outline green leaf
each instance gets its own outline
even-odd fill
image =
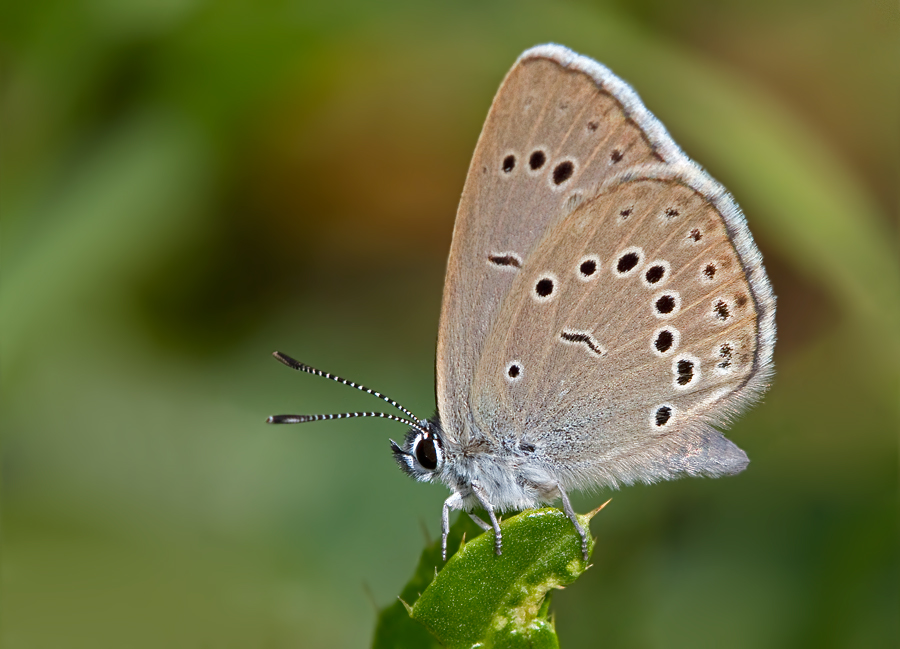
[[[569,519],[559,510],[549,508],[524,512],[503,522],[503,555],[495,555],[493,534],[481,534],[463,546],[434,577],[434,570],[440,559],[440,548],[437,542],[425,550],[414,576],[400,597],[407,602],[421,592],[408,614],[401,602],[384,610],[379,620],[374,646],[378,649],[385,647],[437,646],[450,647],[559,647],[556,631],[549,617],[549,590],[571,584],[588,567],[581,552],[581,538]],[[448,547],[455,547],[462,537],[461,526],[481,532],[464,515],[451,529]],[[593,513],[577,517],[586,530]],[[417,630],[407,622],[411,619],[422,624]],[[428,629],[434,638],[419,632]],[[593,540],[589,539],[589,554],[593,548]]]
[[[427,546],[423,551],[413,576],[403,589],[397,601],[381,610],[376,625],[373,642],[373,649],[400,649],[406,647],[441,647],[435,638],[420,624],[411,618],[406,603],[415,602],[431,583],[437,574],[445,565],[441,555],[441,544],[439,539]],[[482,530],[466,515],[461,515],[451,527],[448,537],[448,552],[453,552],[462,545],[465,539],[471,539],[482,534]]]

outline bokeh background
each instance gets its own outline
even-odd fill
[[[0,313],[2,320],[2,644],[6,647],[350,647],[368,644],[377,607],[390,603],[412,571],[425,537],[438,535],[443,488],[413,484],[396,469],[386,441],[405,432],[389,422],[359,420],[298,427],[265,427],[264,416],[284,412],[327,412],[378,407],[367,396],[285,369],[268,355],[275,349],[385,391],[422,416],[433,410],[433,359],[445,258],[467,166],[494,91],[520,51],[554,40],[604,62],[633,85],[683,148],[732,190],[747,215],[779,297],[777,375],[765,401],[738,422],[729,434],[753,459],[740,477],[627,488],[592,523],[598,542],[592,570],[554,600],[564,647],[896,647],[898,643],[898,439],[900,299],[897,235],[900,27],[897,2],[867,0],[530,2],[44,0],[3,3],[0,15],[2,190]],[[609,496],[595,493],[575,501],[584,512]]]

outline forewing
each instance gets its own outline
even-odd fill
[[[437,350],[436,387],[438,408],[447,437],[464,444],[474,436],[493,434],[475,426],[471,411],[473,378],[487,338],[495,331],[499,307],[523,266],[528,263],[536,244],[563,213],[563,205],[579,195],[588,195],[622,169],[676,159],[681,154],[629,87],[603,67],[560,46],[542,46],[525,52],[505,79],[494,100],[471,163],[456,220],[446,277]]]

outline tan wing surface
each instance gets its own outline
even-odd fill
[[[637,179],[626,176],[576,208],[542,238],[513,281],[482,352],[471,390],[475,424],[493,436],[510,436],[538,445],[564,476],[565,487],[658,480],[685,470],[686,461],[699,473],[733,472],[733,467],[708,467],[709,462],[745,464],[744,455],[709,427],[709,422],[724,420],[759,393],[768,370],[768,360],[761,352],[759,299],[745,275],[745,267],[722,214],[701,187],[691,187],[694,176],[674,173],[662,166],[654,172],[643,171]],[[710,450],[711,438],[719,442]]]
[[[558,46],[543,46],[526,52],[508,74],[494,100],[473,157],[457,215],[446,276],[437,353],[437,405],[448,436],[464,443],[476,431],[471,430],[470,389],[478,360],[496,320],[498,310],[520,268],[552,220],[560,216],[560,208],[572,195],[585,194],[620,170],[677,156],[677,148],[668,140],[650,137],[634,118],[651,118],[630,89],[602,66]]]

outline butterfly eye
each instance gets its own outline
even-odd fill
[[[421,437],[417,442],[414,451],[416,459],[423,468],[430,471],[437,469],[440,455],[440,441],[435,437]]]

